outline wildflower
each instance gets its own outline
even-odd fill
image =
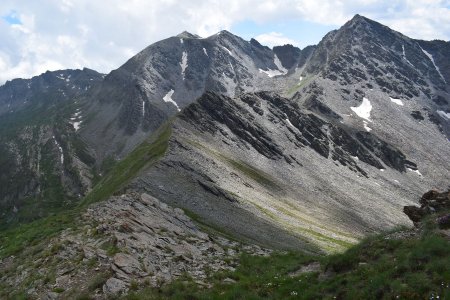
[[[295,291],[292,291],[291,294],[293,296],[295,296],[299,294]]]

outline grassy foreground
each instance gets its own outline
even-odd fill
[[[443,236],[441,232],[432,230],[417,236],[407,237],[409,230],[394,233],[367,238],[358,245],[351,248],[344,253],[323,257],[306,256],[300,253],[274,254],[269,257],[242,256],[239,265],[234,272],[211,274],[209,279],[210,288],[198,284],[186,277],[169,285],[158,288],[145,288],[137,292],[130,293],[125,299],[450,299],[450,242],[448,236]],[[310,272],[297,272],[303,267],[313,265],[317,267]]]

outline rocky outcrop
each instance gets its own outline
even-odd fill
[[[446,192],[439,192],[435,190],[430,190],[424,194],[421,198],[419,202],[421,205],[420,207],[416,206],[405,206],[403,210],[406,215],[413,221],[415,226],[419,226],[424,217],[435,214],[439,218],[435,219],[439,227],[446,228],[450,226],[450,214],[448,213],[450,209],[450,189]],[[446,214],[442,215],[442,212],[446,212]]]
[[[206,278],[208,273],[223,270],[233,270],[237,263],[238,255],[243,252],[259,255],[266,255],[271,252],[256,246],[249,246],[228,240],[220,236],[208,234],[201,230],[197,226],[181,209],[172,207],[147,194],[130,193],[114,197],[106,201],[89,207],[79,221],[79,228],[68,229],[45,245],[38,245],[39,252],[30,248],[31,253],[7,258],[0,262],[1,271],[0,278],[0,287],[11,290],[24,289],[29,298],[49,298],[59,299],[76,298],[86,293],[96,299],[105,299],[125,293],[131,287],[160,286],[181,277],[189,278],[201,284]]]
[[[219,128],[218,124],[224,124],[231,132],[263,155],[274,160],[283,158],[289,162],[293,162],[292,158],[284,154],[282,149],[287,145],[278,145],[270,135],[270,129],[262,125],[266,120],[272,123],[286,123],[286,129],[295,136],[296,142],[292,143],[297,147],[309,147],[325,158],[330,157],[353,170],[367,176],[366,172],[358,166],[353,157],[365,162],[379,169],[383,169],[385,165],[405,173],[406,168],[417,170],[416,164],[406,159],[403,153],[371,133],[363,132],[351,133],[339,125],[331,123],[305,110],[294,101],[282,97],[275,93],[265,92],[242,94],[237,100],[213,93],[207,93],[183,111],[179,118],[190,123],[200,131],[212,133],[220,132],[225,138],[229,138],[227,133]],[[310,97],[304,104],[307,109],[329,118],[338,120],[342,118],[328,107],[316,99]],[[263,107],[267,107],[269,113],[264,113]]]

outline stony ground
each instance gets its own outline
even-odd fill
[[[146,194],[131,193],[111,198],[107,201],[93,206],[84,213],[79,221],[79,227],[68,229],[47,243],[31,247],[22,253],[3,259],[0,263],[0,267],[3,271],[0,280],[0,291],[20,292],[30,298],[49,299],[75,298],[85,295],[98,299],[104,299],[112,295],[122,294],[131,289],[148,286],[159,286],[181,277],[191,278],[199,284],[205,284],[208,274],[221,270],[235,270],[238,256],[242,251],[258,255],[267,255],[271,251],[262,249],[257,246],[245,246],[218,236],[209,235],[199,229],[181,209],[171,207]]]

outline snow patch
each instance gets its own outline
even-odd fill
[[[163,98],[164,101],[168,103],[171,103],[176,106],[177,110],[180,111],[180,109],[178,105],[172,98],[173,94],[174,94],[174,90],[173,89],[169,91]]]
[[[183,44],[183,40],[184,39],[180,38],[180,43]]]
[[[293,128],[295,128],[295,127],[287,117],[285,120],[288,125]]]
[[[182,71],[182,75],[184,81],[185,78],[185,71],[188,66],[188,56],[186,51],[183,51],[182,58],[182,62],[181,60],[180,64]]]
[[[363,121],[364,129],[368,132],[370,132],[372,129],[368,127],[367,123],[368,125],[367,121]]]
[[[299,82],[300,82],[304,79],[303,76],[300,76],[299,78]]]
[[[223,49],[227,51],[230,56],[233,56],[232,52],[227,48],[223,46],[222,47]]]
[[[58,147],[60,154],[60,158],[61,164],[64,164],[64,156],[62,147],[60,145],[54,136],[53,137],[53,138],[57,147]]]
[[[281,62],[277,56],[278,55],[274,54],[274,64],[277,66],[278,70],[279,70],[285,74],[289,71],[287,69],[283,67]]]
[[[142,100],[142,114],[143,118],[145,114],[145,102],[146,101]]]
[[[352,111],[354,111],[359,117],[371,122],[370,117],[370,115],[372,108],[370,101],[366,98],[364,96],[363,101],[360,106],[356,107],[350,107]]]
[[[83,121],[75,121],[77,122],[73,122],[72,124],[76,132],[77,131],[78,131],[82,122]]]
[[[437,113],[438,115],[447,120],[450,120],[450,113],[447,113],[441,110],[438,110]]]
[[[209,57],[209,56],[206,49],[204,48],[203,47],[203,51],[205,55]]]
[[[407,168],[408,171],[411,171],[419,175],[419,176],[423,176],[420,172],[419,170],[414,170],[410,168]]]
[[[74,127],[75,131],[78,131],[82,122],[81,120],[79,121],[77,120],[79,120],[81,116],[81,112],[80,109],[77,109],[77,110],[71,118],[70,117],[71,122],[68,122]]]
[[[259,69],[260,74],[261,73],[264,73],[265,74],[271,78],[276,76],[280,76],[285,74],[279,70],[272,70],[270,69],[266,71],[261,69]]]
[[[419,46],[423,53],[430,59],[434,66],[436,70],[445,83],[446,83],[446,81],[441,72],[440,71],[440,70],[435,63],[433,56],[428,52],[427,51],[423,49]]]
[[[399,99],[394,98],[390,97],[389,97],[391,101],[392,102],[400,106],[404,106],[403,102]]]
[[[386,170],[384,169],[379,169],[379,171],[384,172]]]

